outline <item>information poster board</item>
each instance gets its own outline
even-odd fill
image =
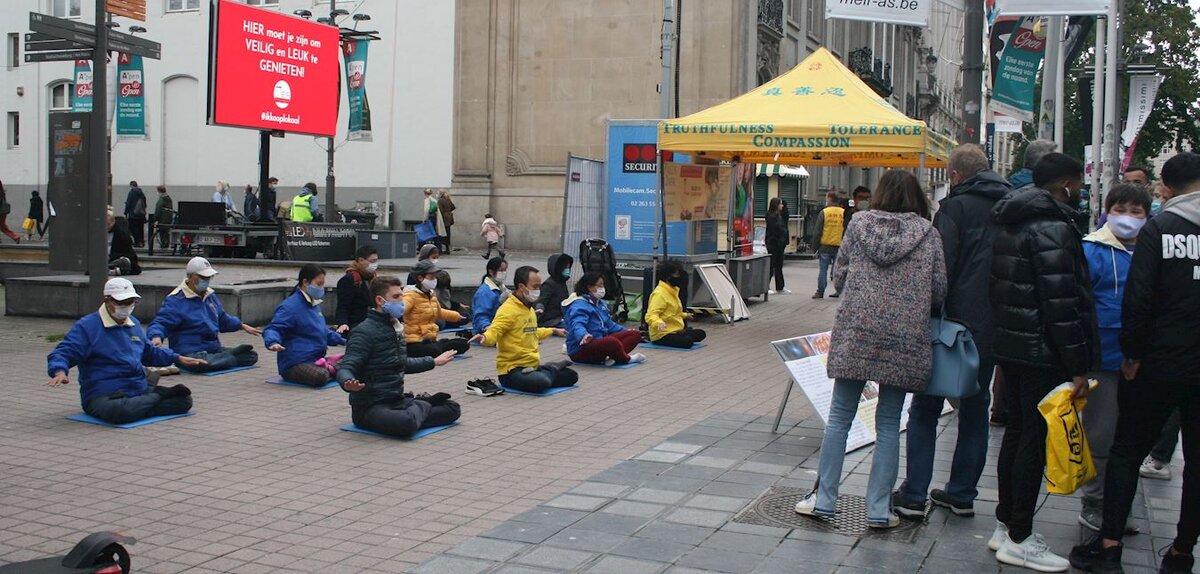
[[[826,363],[830,348],[831,332],[826,332],[775,341],[771,343],[791,375],[793,382],[800,388],[824,423],[828,424],[834,381],[826,375]],[[851,452],[874,443],[876,439],[875,424],[874,420],[879,390],[877,383],[868,381],[860,398],[856,419],[852,423],[847,439],[846,452]],[[906,397],[901,413],[900,428],[906,427],[912,395]]]
[[[664,166],[664,199],[667,221],[683,221],[717,219],[725,219],[728,215],[728,199],[732,174],[732,167],[728,166],[669,163]]]
[[[340,261],[353,259],[357,243],[358,231],[366,229],[364,224],[331,224],[290,222],[284,225],[284,234],[293,257],[298,260],[319,261]]]
[[[657,159],[657,120],[611,120],[608,127],[605,220],[606,239],[612,246],[617,255],[653,255],[659,214]],[[675,254],[688,252],[684,242],[688,240],[686,223],[678,222],[667,222],[668,249]]]

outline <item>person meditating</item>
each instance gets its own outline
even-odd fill
[[[165,338],[171,349],[182,355],[207,361],[203,366],[185,367],[188,371],[202,373],[255,365],[259,358],[252,345],[245,344],[230,348],[221,346],[219,334],[240,331],[261,337],[262,331],[227,313],[215,292],[210,286],[211,279],[218,273],[204,257],[194,257],[187,263],[185,280],[167,296],[146,334],[154,346],[161,346]]]
[[[190,391],[185,385],[161,386],[148,380],[145,366],[159,367],[174,364],[184,367],[198,367],[204,365],[204,360],[182,356],[168,348],[152,346],[146,339],[142,326],[132,314],[139,297],[131,282],[123,278],[112,278],[105,285],[103,302],[98,311],[85,316],[74,324],[64,338],[48,356],[49,386],[56,387],[70,383],[68,373],[72,367],[78,367],[81,402],[84,412],[97,419],[116,424],[123,424],[153,417],[187,413],[193,405]]]
[[[628,329],[612,320],[609,310],[603,299],[605,295],[605,286],[602,273],[586,272],[575,284],[575,293],[563,303],[564,310],[564,323],[567,333],[567,353],[573,361],[579,363],[618,365],[644,361],[647,357],[640,353],[631,353],[641,341],[641,333],[634,329]]]
[[[500,383],[504,386],[517,390],[534,393],[544,393],[551,388],[573,386],[578,382],[578,373],[569,368],[570,361],[542,364],[538,347],[540,341],[552,335],[566,336],[566,332],[560,328],[537,327],[537,316],[532,307],[539,299],[541,280],[538,270],[528,265],[517,268],[514,275],[515,291],[500,307],[487,330],[472,337],[470,341],[498,347],[496,362]]]
[[[333,379],[333,365],[337,362],[338,356],[325,357],[329,346],[345,344],[345,338],[327,326],[320,308],[321,301],[325,294],[326,271],[317,265],[309,263],[304,265],[299,272],[298,283],[292,294],[277,306],[270,324],[263,331],[263,338],[268,350],[277,353],[278,371],[283,380],[313,387],[321,387]]]
[[[493,257],[486,263],[486,272],[472,300],[472,324],[476,333],[481,333],[489,327],[499,307],[510,294],[506,284],[508,263],[501,257]]]
[[[397,277],[380,276],[372,280],[369,286],[374,306],[367,314],[366,319],[351,331],[344,355],[338,364],[336,377],[342,389],[348,393],[353,423],[359,428],[397,437],[409,437],[422,428],[446,425],[458,420],[461,414],[460,406],[446,393],[424,394],[416,396],[404,392],[404,374],[423,372],[450,363],[456,351],[447,351],[436,357],[409,357],[397,338],[405,308],[403,284]]]
[[[369,283],[374,277],[379,265],[379,257],[377,249],[370,245],[361,245],[355,252],[355,259],[346,270],[345,274],[336,284],[337,302],[334,322],[337,326],[337,332],[344,335],[364,320],[369,310],[372,306],[369,288]]]
[[[676,261],[665,261],[657,271],[659,282],[651,295],[645,318],[651,342],[660,345],[681,348],[690,348],[705,339],[706,334],[703,330],[687,327],[684,320],[692,318],[690,313],[684,313],[679,293],[681,287],[685,281],[683,267]]]
[[[462,315],[442,307],[435,293],[438,281],[437,276],[441,270],[432,260],[425,260],[417,263],[412,270],[416,283],[405,288],[404,292],[405,310],[403,321],[405,326],[404,333],[408,355],[412,357],[436,357],[451,349],[461,355],[469,350],[469,343],[463,339],[437,339],[439,328],[437,324],[439,320],[454,324],[462,320]]]

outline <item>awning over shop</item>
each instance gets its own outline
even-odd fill
[[[907,117],[875,93],[826,49],[821,48],[787,73],[732,100],[685,117],[659,122],[658,144],[660,149],[716,159],[758,163],[821,166],[883,167],[919,167],[924,154],[925,167],[944,167],[955,142],[946,136],[930,132],[924,122]]]
[[[797,178],[801,179],[809,177],[809,172],[802,166],[795,167],[781,164],[757,164],[756,171],[756,176],[773,176]]]

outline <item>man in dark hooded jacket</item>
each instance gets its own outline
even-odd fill
[[[1000,562],[1046,572],[1065,571],[1070,567],[1066,559],[1051,552],[1041,535],[1033,534],[1033,519],[1045,466],[1047,425],[1037,405],[1048,392],[1065,381],[1072,381],[1076,397],[1087,395],[1086,375],[1097,357],[1097,349],[1091,281],[1079,231],[1074,224],[1075,209],[1082,186],[1083,166],[1077,160],[1056,152],[1045,156],[1033,170],[1034,187],[1002,199],[994,208],[995,220],[1001,227],[994,242],[990,296],[995,324],[993,354],[1006,376],[1004,400],[1008,406],[1009,417],[997,464],[998,487],[997,526],[989,543]]]
[[[563,311],[562,304],[571,293],[568,283],[574,258],[564,253],[550,255],[547,262],[549,277],[542,283],[540,296],[534,307],[538,315],[538,327],[557,327],[563,322]]]
[[[991,277],[993,243],[999,226],[992,220],[992,211],[996,203],[1012,192],[1012,188],[1001,176],[990,170],[984,149],[975,144],[964,144],[953,151],[949,159],[949,176],[953,188],[934,217],[933,224],[941,235],[947,271],[948,293],[944,307],[946,316],[967,325],[979,350],[980,360],[978,376],[979,392],[961,400],[958,406],[958,434],[949,480],[944,488],[929,492],[937,440],[937,426],[944,402],[943,398],[917,394],[913,396],[907,428],[907,478],[900,488],[895,510],[903,517],[924,518],[927,496],[937,505],[946,507],[959,516],[974,516],[973,503],[978,494],[977,485],[987,461],[989,421],[990,384],[994,367],[991,349],[993,325],[992,311],[987,302]]]

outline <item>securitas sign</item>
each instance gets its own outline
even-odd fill
[[[329,136],[335,135],[339,101],[339,33],[337,28],[268,10],[251,7],[231,0],[216,0],[210,47],[209,122],[213,124]]]
[[[656,144],[625,143],[623,147],[623,164],[622,171],[625,173],[654,173],[657,171]]]

